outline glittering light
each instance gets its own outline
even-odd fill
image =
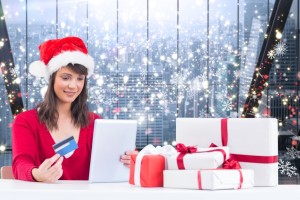
[[[276,37],[277,39],[281,39],[282,37],[282,33],[277,30],[276,31]]]
[[[102,60],[107,58],[108,57],[104,54],[101,54],[100,56],[100,60],[101,58]]]
[[[203,88],[206,89],[207,89],[209,84],[208,85],[208,81],[203,81],[202,84]]]
[[[4,42],[2,41],[0,41],[0,49],[4,46]]]
[[[21,83],[21,79],[20,78],[16,78],[14,82],[17,84],[20,84]]]
[[[172,54],[172,59],[176,60],[177,58],[177,54],[175,53]]]
[[[146,66],[148,59],[149,58],[145,57],[141,60],[143,60],[143,64],[145,64]]]
[[[97,82],[96,80],[98,86],[102,86],[104,82],[102,75],[98,80],[97,78]]]
[[[66,26],[66,25],[63,21],[60,25],[63,30]]]
[[[129,78],[129,76],[124,76],[123,79],[124,84],[126,84],[128,82]]]
[[[6,148],[4,145],[0,145],[0,151],[3,152],[7,149]]]

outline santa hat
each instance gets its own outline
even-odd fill
[[[68,65],[69,63],[76,64],[80,64],[86,67],[88,71],[88,77],[92,75],[94,70],[94,61],[92,57],[88,55],[88,51],[84,43],[80,38],[76,37],[67,37],[59,39],[49,40],[43,43],[39,46],[40,56],[40,60],[32,62],[29,67],[29,72],[33,75],[37,77],[44,77],[47,81],[51,74],[55,72],[62,67]]]

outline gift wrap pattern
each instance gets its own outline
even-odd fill
[[[277,119],[271,118],[232,118],[228,119],[214,118],[176,118],[176,141],[188,145],[197,145],[202,147],[209,146],[212,142],[218,146],[229,146],[231,156],[240,163],[242,169],[254,169],[254,186],[274,186],[278,185],[278,126]]]
[[[202,190],[209,190],[232,189],[241,189],[253,187],[254,183],[254,175],[253,170],[245,169],[217,169],[213,170],[163,170],[164,180],[164,187],[169,188],[193,189]]]

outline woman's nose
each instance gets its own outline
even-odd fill
[[[75,88],[77,85],[77,81],[75,79],[70,81],[68,86],[71,88]]]

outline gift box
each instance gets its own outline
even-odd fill
[[[254,174],[253,170],[245,169],[216,169],[214,170],[164,170],[163,174],[164,176],[164,187],[171,188],[193,189],[204,190],[210,190],[231,189],[237,189],[248,188],[253,187],[254,183]]]
[[[208,169],[215,169],[221,167],[224,162],[229,158],[229,148],[227,147],[211,147],[209,148],[195,148],[195,152],[187,153],[189,152],[178,152],[170,156],[166,157],[166,162],[167,164],[166,169],[171,170],[185,169],[189,170]]]
[[[218,146],[228,146],[230,149],[230,153],[234,159],[238,161],[243,169],[254,169],[254,174],[255,186],[274,186],[278,185],[278,130],[277,119],[271,118],[232,118],[228,119],[214,118],[176,118],[176,140],[187,145],[209,146],[212,142]]]
[[[170,145],[163,146],[163,147],[159,146],[155,147],[151,144],[150,144],[145,147],[136,155],[131,155],[131,159],[129,183],[135,185],[145,187],[163,187],[163,170],[165,170],[165,157],[172,155],[176,152],[175,148]]]
[[[162,187],[163,185],[163,171],[165,168],[165,157],[161,155],[144,155],[140,166],[140,173],[135,175],[136,159],[137,155],[132,155],[131,157],[130,174],[129,183],[133,185],[136,185],[144,187]],[[138,177],[138,181],[136,176],[140,176]]]

